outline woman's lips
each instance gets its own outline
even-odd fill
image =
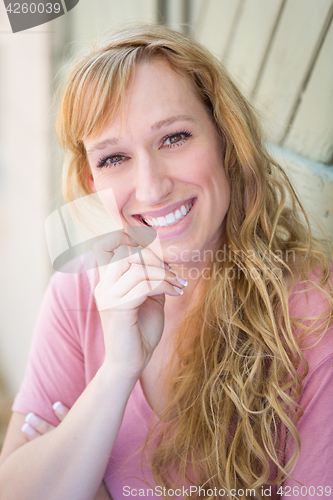
[[[189,203],[192,203],[192,207],[186,215],[181,219],[173,224],[169,226],[155,226],[153,227],[149,225],[142,221],[141,216],[134,216],[139,221],[141,225],[143,225],[147,227],[151,227],[156,230],[157,233],[160,238],[177,236],[186,230],[190,224],[193,217],[193,211],[196,204],[197,197],[188,200]]]
[[[166,207],[162,209],[154,211],[148,212],[141,214],[137,214],[133,216],[145,219],[149,219],[161,217],[165,216],[181,208],[182,205],[186,206],[192,202],[195,198],[196,197],[192,197],[184,200],[172,203]]]

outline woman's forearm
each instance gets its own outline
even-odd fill
[[[94,500],[113,500],[104,483],[104,481],[103,481],[99,488],[99,489],[95,497],[94,496]]]
[[[69,498],[73,500],[92,500],[100,486],[115,441],[120,427],[128,398],[135,384],[135,380],[128,381],[125,377],[114,373],[102,367],[73,406],[64,420],[57,428],[41,437],[26,444],[18,449],[9,456],[0,469],[0,500],[4,500],[10,498],[14,500],[36,500],[36,498],[46,498],[50,500],[62,498]]]

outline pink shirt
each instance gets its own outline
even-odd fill
[[[12,409],[25,414],[32,411],[53,424],[59,424],[51,406],[58,400],[70,408],[101,366],[104,358],[104,347],[102,327],[89,282],[85,273],[79,274],[55,273],[46,292],[37,323],[25,377]],[[333,498],[333,323],[322,340],[315,348],[304,351],[309,364],[309,372],[304,381],[303,388],[299,401],[304,410],[304,414],[299,421],[298,425],[302,446],[300,456],[292,475],[298,481],[304,484],[310,492],[309,498]],[[137,496],[160,499],[163,492],[157,487],[152,493],[142,479],[141,454],[137,454],[127,462],[128,457],[143,445],[152,419],[157,419],[144,396],[139,380],[129,399],[121,427],[114,446],[104,479],[114,500]],[[300,284],[295,287],[290,300],[290,314],[300,317],[319,314],[327,305],[324,296],[316,290],[306,293],[299,293],[305,286]],[[302,486],[288,478],[284,483],[281,498],[305,498],[305,488],[298,495],[295,486]],[[144,465],[145,476],[151,485],[155,485],[148,466]],[[185,498],[181,489],[175,493],[177,498]],[[287,456],[292,452],[287,446]],[[330,276],[333,282],[333,271]]]

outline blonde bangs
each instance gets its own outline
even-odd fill
[[[80,61],[73,69],[69,80],[65,88],[60,105],[56,128],[59,141],[64,149],[77,153],[77,147],[87,136],[96,136],[122,107],[124,96],[133,72],[134,61],[137,57],[137,51],[124,51],[110,51],[98,54],[86,61]]]

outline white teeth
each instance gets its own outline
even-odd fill
[[[176,210],[175,215],[176,220],[179,220],[182,216],[181,212],[178,208],[178,210]]]
[[[167,222],[170,224],[174,223],[176,220],[175,215],[174,213],[170,213],[165,216]]]
[[[157,219],[158,225],[163,226],[167,225],[167,223],[166,218],[162,216],[163,217],[158,217]]]
[[[179,209],[164,216],[155,218],[144,218],[144,219],[147,223],[148,224],[153,227],[165,227],[170,226],[174,224],[186,216],[189,211],[192,207],[194,203],[191,203],[185,207],[184,205]]]

